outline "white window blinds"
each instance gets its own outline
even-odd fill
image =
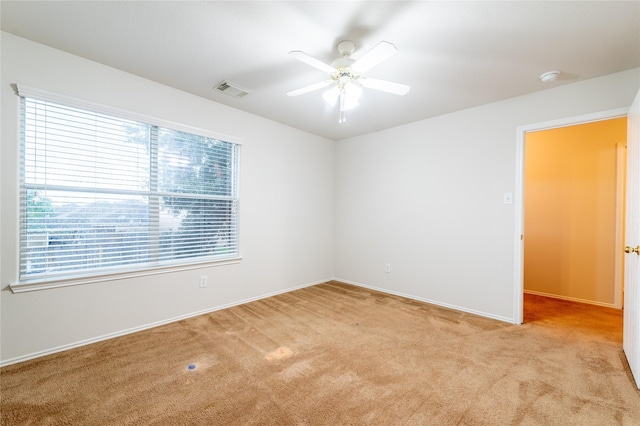
[[[144,269],[161,266],[238,258],[238,145],[209,137],[86,110],[21,94],[22,117],[21,130],[20,281],[72,277]]]

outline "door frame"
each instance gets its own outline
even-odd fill
[[[514,195],[515,218],[514,223],[514,272],[513,315],[514,323],[523,324],[524,274],[524,188],[525,144],[526,133],[531,132],[583,124],[615,118],[626,117],[630,107],[626,107],[593,113],[519,126],[516,130],[516,161]],[[618,301],[622,293],[622,277],[621,276],[614,285],[621,294],[614,299]],[[617,251],[615,256],[622,256]],[[616,257],[615,264],[619,262]]]

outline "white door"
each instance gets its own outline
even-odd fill
[[[627,170],[626,221],[625,250],[624,295],[624,324],[623,347],[637,385],[640,389],[640,91],[638,93],[628,115]]]

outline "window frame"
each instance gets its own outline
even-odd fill
[[[242,259],[240,252],[240,171],[242,139],[212,131],[185,125],[137,113],[31,87],[15,84],[16,93],[19,97],[51,102],[96,113],[139,122],[147,125],[160,127],[227,142],[236,145],[235,152],[233,176],[235,188],[236,249],[235,256],[217,259],[205,258],[191,258],[184,262],[154,265],[136,265],[129,268],[113,269],[104,271],[98,270],[81,270],[64,275],[51,277],[41,276],[31,278],[18,276],[18,280],[8,286],[13,293],[110,281],[174,272],[184,271],[239,263]],[[24,125],[24,118],[21,111],[19,117],[18,143],[20,147],[20,153],[21,159],[23,150],[22,129]],[[21,204],[24,181],[20,179],[17,183],[21,201],[17,204],[18,210],[18,219],[22,220]],[[19,250],[23,241],[19,238],[17,244]],[[17,261],[18,271],[21,260],[19,255]],[[23,173],[21,165],[19,173]]]

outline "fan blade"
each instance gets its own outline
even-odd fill
[[[381,41],[363,56],[351,65],[351,69],[360,74],[361,74],[372,68],[387,59],[394,55],[397,51],[396,47],[391,43],[385,41]]]
[[[367,78],[361,77],[360,81],[363,87],[398,95],[403,95],[407,94],[410,90],[410,86],[403,84],[382,80],[371,78]]]
[[[291,91],[286,94],[289,96],[296,96],[313,91],[326,87],[334,83],[336,81],[332,80],[327,80],[317,83],[295,90]]]
[[[318,60],[301,51],[292,51],[288,54],[301,61],[311,66],[327,73],[331,75],[337,71],[337,69]]]

